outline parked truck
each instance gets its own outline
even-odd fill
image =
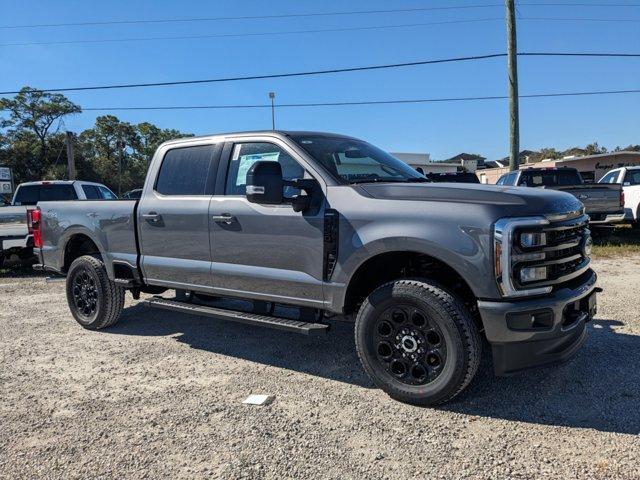
[[[41,201],[88,199],[116,199],[115,194],[104,185],[92,182],[57,180],[53,181],[39,181],[22,183],[17,188],[10,204],[0,207],[0,267],[6,258],[15,255],[22,259],[27,259],[32,257],[33,242],[27,214],[28,207],[37,205]]]
[[[640,166],[630,166],[614,169],[608,172],[600,179],[598,183],[603,185],[608,184],[620,185],[624,195],[624,218],[625,222],[630,224],[637,228],[640,228]]]
[[[140,200],[42,202],[31,214],[40,268],[66,274],[66,293],[71,313],[82,327],[95,330],[114,326],[123,308],[126,290],[137,299],[144,292],[147,306],[313,335],[326,333],[334,316],[355,321],[355,345],[364,369],[375,383],[395,399],[419,405],[435,405],[452,399],[472,381],[479,364],[484,338],[490,343],[496,373],[502,375],[563,361],[574,355],[586,338],[586,324],[596,312],[596,275],[590,267],[591,238],[583,206],[574,196],[562,192],[485,185],[433,183],[407,165],[369,143],[350,137],[326,133],[268,131],[209,136],[164,142],[154,154]]]
[[[625,217],[624,208],[624,194],[620,185],[586,184],[577,169],[568,167],[561,167],[543,168],[531,167],[508,173],[498,179],[497,185],[508,185],[550,189],[562,191],[572,194],[584,204],[586,213],[590,219],[590,224],[594,226],[609,226],[624,222]]]

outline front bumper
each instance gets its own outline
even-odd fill
[[[574,355],[586,339],[586,322],[590,321],[596,312],[596,273],[589,269],[584,279],[577,287],[560,289],[549,296],[515,301],[479,301],[478,306],[487,338],[492,347],[495,374],[500,376],[507,375],[531,368],[545,366],[566,361]],[[544,319],[545,324],[522,328],[522,321],[517,324],[511,320],[526,319],[530,315]]]

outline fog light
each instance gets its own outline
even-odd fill
[[[534,282],[538,281],[542,281],[547,279],[547,267],[525,267],[520,270],[520,279],[522,283]]]
[[[546,233],[542,232],[530,232],[526,233],[522,233],[520,236],[520,243],[522,247],[527,248],[538,247],[545,246],[547,242],[546,239]]]

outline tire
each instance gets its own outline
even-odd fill
[[[83,327],[90,330],[97,330],[109,327],[116,323],[122,311],[124,304],[125,289],[117,286],[108,277],[104,264],[101,260],[93,256],[85,255],[74,260],[67,273],[66,288],[67,301],[72,314],[78,323]]]
[[[393,398],[402,402],[423,406],[431,406],[448,402],[465,389],[477,372],[481,355],[481,340],[478,330],[462,302],[455,296],[440,286],[427,280],[397,280],[383,285],[375,290],[365,301],[358,312],[355,325],[355,338],[358,355],[366,372],[375,384]]]

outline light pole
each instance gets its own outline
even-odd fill
[[[271,101],[271,105],[272,123],[272,130],[275,130],[275,106],[274,102],[275,98],[275,92],[269,92],[269,97]]]

